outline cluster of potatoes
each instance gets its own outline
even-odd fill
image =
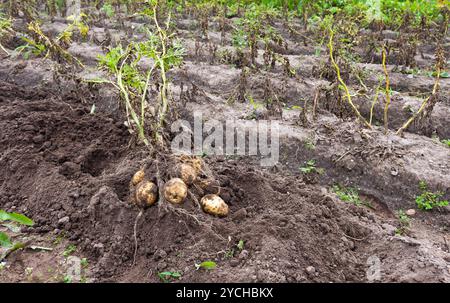
[[[201,163],[199,159],[194,159],[191,164],[181,163],[176,166],[174,175],[178,176],[167,181],[165,184],[162,192],[165,200],[173,204],[182,204],[185,200],[188,194],[188,187],[198,181],[197,178],[201,169]],[[138,170],[132,178],[131,183],[135,189],[134,196],[132,200],[139,208],[147,208],[157,202],[159,190],[157,185],[151,181],[147,179],[143,170]],[[201,198],[200,203],[201,206],[204,211],[209,214],[221,217],[227,216],[229,211],[228,205],[224,202],[222,198],[216,194],[207,194]],[[213,186],[219,187],[211,180],[203,180],[199,182],[200,187],[205,188]]]

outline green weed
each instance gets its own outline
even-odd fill
[[[317,173],[320,175],[324,174],[325,170],[322,168],[320,168],[316,167],[316,161],[312,159],[313,160],[308,160],[305,165],[306,166],[300,167],[300,171],[305,174],[316,173]]]
[[[169,282],[173,279],[177,279],[181,278],[181,273],[177,272],[167,271],[165,272],[161,272],[157,274],[158,278],[163,282]]]
[[[449,202],[446,200],[441,200],[443,193],[441,192],[436,192],[434,193],[428,190],[428,186],[426,182],[424,181],[420,181],[419,184],[419,189],[421,190],[421,194],[417,196],[415,200],[417,205],[419,209],[424,210],[426,211],[431,210],[437,207],[443,207],[449,205]]]
[[[315,150],[316,147],[314,141],[310,139],[306,139],[304,142],[304,147],[308,150]]]
[[[212,261],[204,261],[199,264],[195,264],[196,271],[202,268],[207,270],[211,270],[216,268],[217,266],[216,262]]]
[[[112,18],[115,14],[115,12],[113,7],[110,3],[106,3],[101,7],[100,11],[104,13],[108,18]]]
[[[77,247],[75,245],[71,244],[67,246],[63,253],[63,256],[66,258],[73,254],[76,251]]]
[[[397,213],[397,216],[399,220],[400,226],[396,229],[395,233],[401,235],[405,234],[410,225],[411,219],[403,210],[399,210]]]
[[[6,17],[5,15],[0,12],[0,49],[8,55],[9,55],[9,53],[3,46],[1,42],[3,37],[12,32],[12,23],[11,19]]]
[[[334,185],[332,189],[333,192],[337,195],[340,200],[359,206],[363,205],[363,201],[361,200],[357,189],[348,187],[344,187],[339,185]]]

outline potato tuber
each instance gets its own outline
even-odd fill
[[[222,198],[217,195],[213,194],[208,194],[201,199],[200,203],[204,211],[207,213],[221,217],[227,216],[229,211],[228,205],[226,204]]]
[[[178,178],[173,178],[166,183],[164,189],[164,197],[168,202],[176,204],[180,204],[184,201],[187,196],[188,190],[187,186],[182,179]]]
[[[145,175],[145,174],[144,170],[138,170],[133,176],[131,181],[132,185],[136,186],[138,184],[144,179]]]
[[[187,185],[191,185],[196,179],[197,177],[197,173],[195,169],[190,165],[186,164],[178,164],[176,168],[176,173],[177,177],[181,178]]]
[[[158,195],[158,189],[156,185],[152,182],[145,180],[138,184],[138,185],[136,189],[135,196],[135,202],[139,207],[143,208],[148,207],[152,205],[157,201]]]

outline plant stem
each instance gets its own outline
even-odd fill
[[[389,106],[391,102],[390,93],[390,83],[389,76],[386,65],[386,50],[384,45],[383,44],[382,55],[382,63],[383,69],[385,76],[385,91],[386,97],[384,111],[384,121],[385,133],[389,132],[388,131],[388,112]]]
[[[5,52],[8,56],[10,55],[8,51],[4,48],[2,44],[0,42],[0,49]]]
[[[132,265],[134,266],[136,259],[138,246],[137,235],[137,225],[140,218],[143,214],[143,212],[145,211],[141,210],[136,217],[134,225],[134,237],[135,247],[133,261]]]
[[[374,108],[376,103],[378,99],[380,86],[381,86],[381,82],[380,82],[377,87],[376,89],[374,98],[371,105],[370,112],[369,124],[372,125],[373,115]]]
[[[403,124],[403,126],[398,129],[396,133],[398,135],[402,135],[403,131],[407,129],[411,123],[415,120],[417,116],[421,114],[421,113],[425,108],[427,104],[431,97],[435,96],[438,90],[439,86],[439,81],[441,72],[440,68],[437,68],[435,82],[433,89],[432,94],[423,101],[419,109],[408,121]]]
[[[348,102],[354,111],[357,116],[368,128],[372,129],[372,127],[363,116],[362,116],[357,108],[352,101],[351,96],[349,90],[347,86],[342,79],[339,67],[335,61],[334,57],[333,56],[333,38],[334,34],[333,30],[330,29],[330,35],[328,47],[329,47],[330,59],[335,69],[338,80],[345,92],[347,99]]]
[[[147,93],[150,80],[152,74],[154,69],[156,66],[156,64],[155,63],[149,71],[147,75],[146,83],[144,89],[141,100],[141,125],[144,125],[145,121],[145,101]]]
[[[145,145],[149,145],[148,141],[145,136],[144,128],[144,124],[141,124],[141,122],[135,111],[132,106],[129,96],[128,91],[125,87],[123,83],[122,74],[123,67],[126,61],[127,61],[128,55],[127,55],[123,61],[121,66],[117,74],[117,83],[120,89],[125,100],[125,105],[127,113],[127,118],[129,114],[130,114],[132,118],[134,123],[135,123],[139,133],[138,132],[139,137],[144,143]]]
[[[157,1],[153,8],[153,17],[158,33],[160,41],[162,48],[162,53],[157,55],[158,63],[160,70],[161,74],[162,86],[160,90],[160,108],[159,112],[158,121],[155,134],[156,136],[157,142],[162,143],[162,137],[160,133],[167,113],[168,108],[167,89],[168,84],[166,75],[164,58],[165,58],[167,53],[166,46],[167,36],[165,31],[161,28],[157,19],[157,9],[158,3]],[[170,13],[168,19],[166,23],[166,31],[170,24]]]

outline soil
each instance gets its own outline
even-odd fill
[[[450,282],[450,207],[445,207],[428,212],[417,210],[406,233],[399,234],[398,210],[414,209],[419,180],[425,180],[432,190],[442,190],[446,199],[450,198],[450,149],[433,137],[449,138],[449,79],[441,79],[442,99],[436,106],[427,129],[413,125],[403,137],[395,135],[395,131],[409,115],[405,107],[418,108],[422,95],[431,92],[434,79],[424,76],[408,76],[390,67],[392,86],[395,91],[390,111],[391,131],[385,135],[382,126],[367,130],[355,120],[336,116],[321,99],[316,120],[310,119],[306,125],[299,124],[299,110],[295,108],[313,100],[317,87],[331,84],[315,73],[321,60],[326,60],[326,49],[317,57],[314,46],[306,46],[284,33],[289,48],[280,50],[297,72],[297,78],[288,77],[280,64],[270,71],[258,70],[249,74],[247,91],[259,102],[263,102],[267,77],[283,106],[282,117],[264,113],[264,117],[280,121],[281,145],[279,164],[266,169],[259,165],[260,157],[226,157],[207,155],[203,159],[222,187],[220,194],[230,207],[230,216],[218,219],[202,212],[191,196],[181,207],[156,206],[148,208],[137,222],[137,249],[135,261],[134,226],[139,210],[130,203],[129,182],[134,173],[143,166],[154,177],[161,160],[150,155],[146,149],[137,145],[127,130],[117,94],[110,88],[88,85],[79,79],[96,77],[95,62],[107,29],[98,24],[88,42],[74,42],[69,50],[88,66],[74,78],[56,73],[56,64],[50,60],[1,58],[0,74],[0,209],[24,213],[37,223],[14,234],[15,239],[52,250],[27,247],[9,254],[0,270],[0,282],[63,282],[70,264],[69,255],[86,258],[88,264],[83,265],[81,282],[159,282],[158,273],[168,271],[181,273],[180,282],[372,282],[368,273],[374,259],[381,261],[381,282]],[[191,33],[196,24],[190,19],[178,20],[178,32],[187,50],[184,66],[171,72],[173,99],[179,102],[188,89],[185,111],[201,110],[206,118],[248,120],[254,110],[248,102],[230,104],[228,100],[238,85],[242,69],[211,56],[207,46],[213,44],[224,51],[217,24],[211,24],[208,41]],[[341,201],[331,189],[336,183],[357,188],[367,205],[359,206]],[[305,175],[298,169],[312,158],[324,174]],[[363,63],[369,74],[366,85],[376,85],[375,71],[380,71],[380,64]],[[218,267],[213,270],[197,269],[195,265],[207,260],[215,261]],[[57,32],[62,25],[60,20],[45,26],[47,33]],[[127,40],[125,30],[114,30],[114,39]],[[363,114],[368,112],[367,99],[357,100]],[[383,103],[376,105],[375,120],[381,121]],[[424,47],[425,58],[430,58],[434,50]],[[432,59],[420,61],[424,67],[432,65]],[[224,45],[229,45],[230,35],[227,31]],[[261,50],[256,62],[263,63]],[[74,245],[74,251],[67,254],[69,245]]]

